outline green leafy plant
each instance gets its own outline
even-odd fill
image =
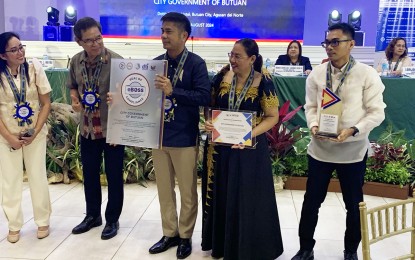
[[[69,166],[69,168],[74,177],[80,181],[83,181],[82,163],[81,156],[80,136],[80,132],[79,125],[74,123],[72,120],[70,123],[66,125],[67,129],[68,137],[65,141],[65,147],[68,147],[63,157],[64,163]]]
[[[286,170],[284,163],[284,157],[293,149],[293,145],[297,140],[301,139],[301,134],[298,130],[300,126],[293,127],[290,129],[288,128],[289,122],[301,108],[303,106],[300,106],[293,110],[289,112],[290,101],[286,101],[279,110],[279,122],[269,130],[266,134],[269,143],[269,147],[272,164],[273,174],[279,176],[283,174]]]
[[[282,176],[286,170],[285,163],[283,159],[277,156],[277,157],[272,158],[271,156],[271,160],[272,174],[275,176]]]
[[[285,172],[287,175],[294,176],[302,177],[307,176],[308,166],[307,147],[311,139],[310,133],[309,129],[305,128],[299,128],[297,131],[296,136],[300,136],[292,145],[293,148],[284,159],[286,168]]]
[[[414,162],[413,159],[415,154],[412,146],[412,142],[407,142],[404,136],[406,131],[402,130],[394,132],[392,126],[389,124],[384,133],[382,133],[376,143],[371,143],[371,147],[374,154],[368,158],[365,177],[365,181],[378,182],[403,186],[407,184],[411,181],[411,172],[413,168],[412,166]],[[409,145],[410,149],[406,150]]]
[[[406,185],[409,183],[411,174],[408,170],[407,166],[403,163],[399,161],[391,161],[386,164],[384,169],[380,169],[368,168],[365,175],[365,181],[379,182],[389,184],[400,185],[401,187]]]
[[[308,164],[308,162],[307,155],[296,155],[292,153],[284,159],[286,163],[286,173],[291,176],[295,176],[302,177],[307,176]]]
[[[49,175],[63,174],[62,180],[66,183],[70,183],[71,166],[67,158],[68,156],[67,154],[70,150],[73,145],[74,139],[74,135],[76,135],[77,127],[78,126],[72,118],[68,118],[65,122],[57,119],[54,114],[51,114],[48,119],[49,130],[47,148],[47,155],[46,159],[48,171]]]
[[[150,154],[150,150],[142,148],[125,146],[124,160],[123,175],[125,183],[137,183],[145,188],[146,177],[145,179],[145,171],[146,163]]]
[[[290,101],[288,99],[281,107],[279,111],[279,119],[278,123],[269,130],[266,134],[267,138],[269,142],[269,147],[272,159],[277,157],[282,158],[289,153],[292,148],[294,143],[302,137],[297,130],[301,127],[297,126],[293,127],[290,129],[288,128],[289,122],[302,107],[303,106],[299,106],[295,109],[289,112]]]

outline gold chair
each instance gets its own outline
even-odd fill
[[[396,260],[401,259],[410,259],[415,260],[415,198],[390,203],[377,207],[368,210],[365,202],[360,202],[359,206],[360,210],[360,217],[362,240],[362,246],[363,260],[370,260],[370,245],[389,237],[409,232],[411,233],[411,253],[392,258]],[[407,214],[411,215],[411,223],[407,223]],[[371,233],[369,236],[369,229],[368,222],[370,222]],[[406,208],[412,203],[412,210]]]

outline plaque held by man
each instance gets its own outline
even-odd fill
[[[167,61],[163,60],[144,60],[122,59],[112,59],[111,68],[111,78],[110,89],[112,100],[108,113],[107,140],[108,143],[126,145],[138,147],[162,149],[162,143],[164,116],[164,96],[162,91],[155,88],[154,84],[154,80],[157,74],[162,75],[167,75]]]
[[[337,138],[339,134],[339,123],[341,120],[342,106],[342,102],[340,98],[334,93],[327,88],[323,90],[322,97],[322,101],[320,110],[319,127],[316,136],[320,138]]]

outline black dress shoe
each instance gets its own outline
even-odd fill
[[[344,251],[344,260],[358,260],[358,257],[356,252],[352,252],[354,253],[350,252]]]
[[[101,237],[102,240],[107,240],[111,238],[112,238],[117,235],[117,232],[119,228],[119,223],[118,221],[114,223],[107,222],[102,232]]]
[[[291,260],[313,260],[314,258],[314,254],[313,250],[306,250],[300,249],[296,254]]]
[[[96,227],[102,225],[102,220],[101,216],[96,217],[90,216],[86,216],[82,222],[74,228],[73,227],[72,233],[75,234],[79,234],[84,233],[90,230],[91,228]]]
[[[192,246],[191,239],[180,239],[180,241],[179,246],[178,246],[176,255],[178,259],[184,259],[190,255],[192,251]]]
[[[160,241],[159,241],[150,248],[149,251],[150,254],[155,254],[160,253],[165,251],[171,247],[176,246],[179,244],[180,238],[179,236],[171,237],[163,236]]]

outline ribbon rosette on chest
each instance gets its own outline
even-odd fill
[[[86,89],[85,89],[83,94],[81,96],[82,100],[82,104],[84,105],[86,112],[94,112],[99,108],[99,104],[101,101],[101,100],[98,93],[97,92],[90,88]]]
[[[25,124],[29,125],[33,122],[32,121],[30,118],[34,115],[33,109],[28,102],[24,102],[26,103],[15,104],[15,113],[13,116],[14,118],[18,120],[18,122],[19,126],[23,126]]]

